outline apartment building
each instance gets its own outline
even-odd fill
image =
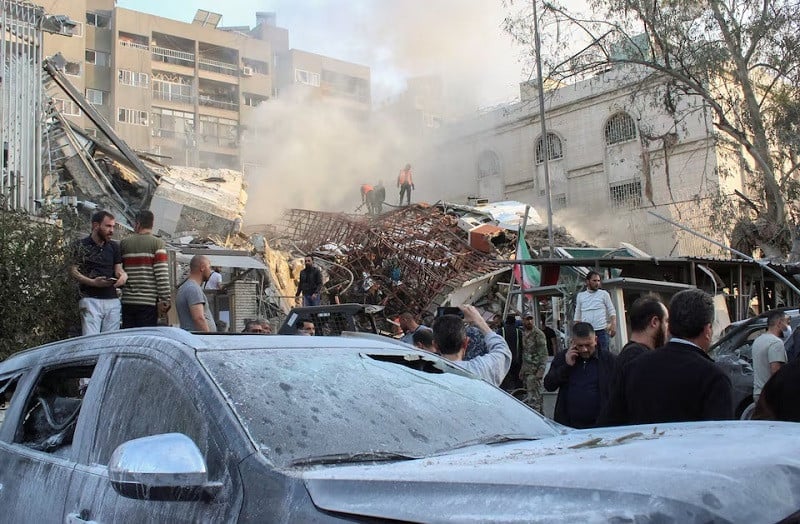
[[[79,23],[72,37],[50,36],[45,40],[45,55],[61,53],[67,61],[65,72],[73,83],[114,127],[118,134],[136,150],[161,156],[166,164],[206,167],[242,169],[242,139],[246,123],[257,119],[257,108],[283,91],[291,92],[293,83],[307,87],[308,75],[278,73],[276,63],[295,68],[293,57],[312,54],[289,49],[288,30],[276,26],[274,13],[256,13],[256,27],[220,27],[221,15],[197,9],[193,22],[187,23],[118,7],[113,0],[44,0],[47,12],[65,14]],[[369,109],[369,68],[313,54],[318,59],[312,64],[303,62],[303,70],[331,80],[317,83],[321,95],[337,100],[344,97],[334,90],[321,90],[343,75],[347,78],[355,71],[366,85],[365,96],[354,97],[362,109]],[[53,93],[56,107],[91,134],[96,132],[91,122],[64,96]]]
[[[276,54],[276,82],[278,86],[278,93],[281,98],[291,99],[300,102],[316,102],[323,101],[329,104],[335,104],[342,109],[366,117],[371,107],[370,69],[366,66],[351,63],[313,53],[295,49],[288,49]]]

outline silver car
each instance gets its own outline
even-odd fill
[[[738,522],[759,523],[800,517],[800,425],[788,423],[748,422],[698,423],[572,431],[543,418],[512,397],[445,360],[387,340],[370,338],[239,335],[196,335],[170,328],[128,330],[74,339],[23,352],[0,363],[0,505],[3,522],[26,523],[193,522]]]

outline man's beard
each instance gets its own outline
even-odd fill
[[[654,339],[654,347],[653,349],[661,347],[666,344],[666,338],[667,336],[663,329],[659,329]]]

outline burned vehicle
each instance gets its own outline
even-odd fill
[[[440,357],[376,336],[316,337],[241,335],[197,335],[171,328],[141,328],[72,339],[19,353],[0,364],[0,498],[4,521],[24,523],[61,522],[588,522],[771,522],[800,517],[800,466],[797,424],[764,421],[695,423],[572,431],[545,419],[505,393]]]
[[[710,349],[709,354],[726,373],[730,379],[733,386],[734,413],[738,419],[753,401],[753,389],[752,344],[757,337],[766,331],[767,325],[767,318],[771,311],[749,319],[732,323],[727,329],[723,335]],[[800,328],[800,311],[795,308],[781,308],[789,316],[791,329],[795,332]],[[794,344],[797,337],[793,336],[783,342],[789,356],[793,355],[796,351]]]

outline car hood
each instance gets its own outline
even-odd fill
[[[636,522],[776,522],[800,509],[800,424],[769,422],[719,422],[637,426],[578,431],[536,441],[474,446],[436,457],[400,462],[310,468],[300,473],[316,507],[335,513],[418,522],[598,522],[612,520]]]

